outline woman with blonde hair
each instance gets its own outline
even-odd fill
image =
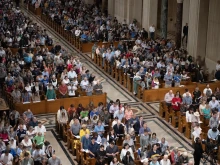
[[[125,140],[123,141],[123,145],[128,144],[134,151],[134,142],[130,135],[128,134],[125,136]]]
[[[159,81],[157,77],[154,77],[152,83],[152,89],[158,89],[159,87]]]

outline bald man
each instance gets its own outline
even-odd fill
[[[57,157],[56,156],[54,153],[50,159],[49,157],[48,164],[51,165],[62,165],[60,159]]]

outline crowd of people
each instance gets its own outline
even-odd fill
[[[12,4],[7,1],[2,9],[3,9],[1,23],[1,36],[0,59],[1,63],[0,67],[1,75],[0,74],[1,84],[5,83],[6,90],[13,98],[15,103],[26,102],[37,102],[46,99],[52,99],[70,97],[77,97],[82,93],[88,96],[95,94],[102,94],[102,85],[98,78],[86,68],[77,56],[74,56],[63,49],[59,43],[53,46],[53,41],[50,36],[48,36],[46,29],[43,29],[22,13],[19,8],[13,8]],[[17,48],[17,52],[12,52],[11,48]]]
[[[92,42],[96,41],[109,42],[123,40],[127,40],[134,39],[138,34],[146,38],[148,37],[148,33],[145,29],[141,29],[136,25],[137,21],[135,19],[129,26],[126,22],[126,20],[122,23],[119,22],[116,17],[114,18],[106,13],[102,13],[101,9],[95,4],[91,5],[86,4],[80,0],[76,0],[64,1],[66,0],[56,1],[45,0],[41,1],[42,12],[50,17],[59,24],[66,30],[71,32],[75,36],[79,38],[83,42]],[[155,32],[155,27],[154,30]]]
[[[69,97],[75,97],[80,96],[80,92],[90,96],[93,94],[102,94],[102,84],[93,73],[90,73],[88,69],[81,63],[79,58],[74,56],[63,49],[59,43],[54,45],[52,38],[48,34],[46,29],[42,29],[39,25],[35,23],[18,8],[14,6],[13,1],[9,0],[2,0],[0,4],[0,59],[0,81],[1,91],[5,91],[8,95],[12,97],[14,103],[21,103],[38,102],[45,99],[46,100]],[[56,157],[55,152],[50,144],[51,143],[45,139],[46,128],[34,117],[33,113],[29,110],[22,114],[20,114],[15,110],[13,110],[8,114],[4,111],[1,117],[0,144],[1,153],[0,164],[6,165],[61,165],[60,159]]]
[[[220,91],[218,86],[214,91],[209,87],[208,83],[204,89],[199,89],[197,86],[194,91],[190,91],[187,89],[185,89],[185,93],[182,94],[178,91],[174,94],[172,90],[165,94],[164,100],[169,109],[172,111],[180,112],[180,116],[177,117],[185,116],[186,123],[191,123],[191,138],[195,138],[194,139],[196,143],[195,151],[196,149],[195,156],[195,164],[199,164],[204,152],[212,156],[212,161],[218,158],[213,156],[218,153],[213,150],[214,146],[218,146],[220,143],[219,129],[220,117]],[[205,152],[198,144],[201,144],[201,138],[208,139]]]
[[[82,1],[76,0],[63,1],[42,0],[40,4],[44,14],[48,15],[66,30],[70,31],[83,42],[94,41],[101,41],[105,42],[120,41],[118,46],[100,47],[94,44],[92,51],[103,58],[103,68],[105,59],[112,66],[116,64],[133,78],[133,92],[137,95],[138,85],[141,85],[143,89],[158,89],[162,82],[165,81],[165,87],[177,86],[181,85],[181,81],[187,81],[192,78],[191,73],[195,75],[192,81],[203,82],[205,78],[202,67],[190,57],[184,49],[175,49],[175,44],[172,40],[158,39],[154,40],[155,36],[155,28],[153,24],[149,29],[149,40],[147,30],[138,28],[135,20],[127,26],[126,20],[122,23],[109,15],[101,13],[99,8],[95,5],[85,5]],[[36,102],[46,99],[50,100],[59,98],[76,97],[85,92],[87,96],[102,94],[102,85],[100,80],[84,66],[79,57],[73,56],[58,43],[54,44],[52,38],[47,34],[47,30],[43,29],[22,13],[19,7],[14,7],[11,0],[2,0],[0,4],[1,23],[0,36],[0,74],[1,86],[5,85],[6,92],[12,96],[15,103]],[[141,116],[137,117],[133,112],[130,106],[126,104],[122,105],[119,99],[110,102],[106,107],[100,102],[97,108],[92,102],[86,107],[80,104],[77,108],[72,104],[67,111],[62,105],[57,114],[57,120],[60,125],[69,124],[71,133],[80,137],[82,152],[88,152],[89,156],[97,159],[96,165],[110,164],[115,165],[121,162],[125,164],[133,164],[138,157],[145,164],[155,165],[184,164],[200,163],[201,152],[195,152],[194,162],[189,159],[187,152],[181,152],[175,147],[169,146],[169,142],[163,137],[159,140],[156,133],[151,130]],[[14,109],[8,116],[5,112],[1,118],[1,136],[0,141],[1,163],[14,165],[39,164],[60,165],[61,161],[56,156],[52,146],[45,138],[46,129],[34,116],[30,109],[21,115]],[[201,94],[198,88],[192,93],[187,90],[182,96],[178,93],[174,95],[170,90],[164,100],[171,109],[185,113],[187,122],[192,122],[192,134],[195,138],[196,145],[200,146],[199,140],[201,131],[199,116],[203,116],[209,123],[208,140],[217,140],[219,123],[219,105],[220,93],[218,88],[212,92],[208,85]],[[116,142],[123,137],[122,148],[118,147]],[[11,48],[18,48],[16,54],[12,53]],[[135,45],[123,40],[134,40]],[[137,138],[140,138],[140,147],[137,147]],[[110,126],[110,131],[106,132],[107,126]],[[35,4],[36,0],[29,3]]]
[[[61,165],[61,160],[55,155],[55,151],[53,147],[45,136],[46,134],[46,128],[34,115],[29,108],[28,110],[21,114],[17,111],[13,109],[8,115],[5,111],[1,114],[0,141],[0,164],[3,165],[57,165]]]
[[[62,125],[67,124],[69,125],[71,134],[76,137],[78,137],[81,143],[81,152],[87,152],[91,158],[96,158],[96,165],[116,165],[120,163],[128,165],[135,165],[135,160],[139,160],[145,164],[163,164],[165,163],[169,165],[174,164],[182,164],[193,163],[185,150],[185,152],[173,146],[170,146],[165,137],[158,139],[157,134],[151,130],[146,121],[144,121],[142,116],[137,116],[126,102],[123,106],[118,98],[116,101],[110,101],[106,107],[105,107],[101,101],[98,106],[95,108],[93,102],[90,102],[89,105],[82,106],[81,104],[77,107],[71,105],[67,110],[61,106],[57,113],[57,122]]]

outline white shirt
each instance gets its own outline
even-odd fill
[[[217,108],[219,107],[219,103],[216,99],[215,101],[211,100],[209,103],[209,106],[212,108],[210,109]]]
[[[126,149],[122,149],[121,152],[120,157],[121,161],[126,154],[128,150],[130,153],[130,156],[134,159],[132,160],[136,160],[134,158],[133,149],[132,151],[131,146],[127,151]]]
[[[36,133],[34,129],[32,132],[28,131],[26,133],[30,139],[33,139],[33,137]]]
[[[41,132],[44,136],[44,133],[46,133],[46,129],[44,125],[42,125],[41,128],[39,126],[35,126],[35,128],[34,128],[36,133],[37,133]]]
[[[75,78],[76,77],[77,79],[77,75],[75,71],[69,71],[68,74],[68,78]]]
[[[109,113],[113,113],[114,115],[114,111],[115,112],[120,109],[119,108],[118,106],[111,105],[109,109]]]
[[[1,57],[6,54],[5,51],[6,50],[0,50],[0,57]]]
[[[8,165],[12,165],[13,157],[11,153],[7,154],[9,155],[7,156],[3,153],[1,156],[1,160],[4,164]]]
[[[63,81],[65,84],[69,84],[70,82],[70,80],[68,79],[63,79]]]
[[[182,97],[186,97],[186,93],[185,92],[182,96]],[[192,97],[191,93],[189,93],[189,97]]]
[[[20,142],[25,146],[28,147],[32,147],[32,143],[31,138],[30,140],[29,138],[27,143],[24,139]]]
[[[171,96],[169,93],[170,92],[166,93],[164,98],[165,102],[170,103],[171,103],[172,99],[174,98],[174,94],[172,92]]]
[[[186,111],[186,122],[192,122],[192,120],[193,114],[190,114],[189,111]]]
[[[150,25],[149,32],[155,32],[155,27],[151,26]]]
[[[71,96],[75,96],[75,90],[77,90],[77,87],[75,86],[70,86],[69,84],[68,89],[68,95]]]
[[[42,155],[40,156],[45,155],[44,151],[41,149],[38,151],[35,149],[32,154],[33,155],[31,156],[36,159],[34,159],[35,161],[39,160],[40,162],[41,158],[42,157],[35,158],[38,154],[39,155]]]
[[[75,33],[76,36],[79,36],[81,32],[81,30],[76,30]]]
[[[29,86],[27,87],[26,85],[25,90],[27,90],[27,92],[31,92],[31,86]]]
[[[210,88],[206,88],[203,90],[203,94],[206,95],[207,90],[210,90],[212,95],[212,89]]]
[[[84,80],[82,81],[81,81],[80,85],[82,89],[86,89],[86,87],[89,83],[90,82]]]
[[[16,140],[14,138],[13,142],[9,141],[9,143],[12,149],[16,149]]]
[[[116,50],[115,53],[116,57],[120,57],[118,56],[122,53],[121,52],[120,50]]]
[[[166,162],[163,158],[160,162],[160,165],[171,165],[171,163],[169,159],[166,160]]]

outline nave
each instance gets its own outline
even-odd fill
[[[27,14],[37,23],[43,28],[46,28],[56,44],[57,43],[61,44],[65,49],[77,55],[81,58],[81,61],[85,64],[87,68],[90,68],[90,72],[95,73],[97,77],[105,80],[103,84],[103,92],[106,92],[107,94],[108,101],[113,100],[120,99],[121,103],[127,103],[131,105],[132,109],[136,114],[138,116],[143,116],[145,121],[147,122],[149,127],[157,133],[158,139],[165,137],[168,142],[170,146],[181,148],[182,151],[186,150],[191,158],[193,149],[192,150],[191,141],[178,132],[178,130],[173,128],[170,123],[166,122],[165,120],[158,116],[159,108],[159,102],[143,102],[125,89],[120,83],[116,81],[110,76],[98,68],[96,66],[90,59],[90,52],[84,53],[80,53],[76,50],[61,36],[37,17],[30,12],[23,8],[24,13]],[[55,123],[55,119],[54,115],[48,115],[40,115],[36,117],[45,124],[45,126],[50,129],[48,137],[57,147],[56,154],[59,155],[63,163],[64,164],[68,164],[73,162],[77,165],[77,163],[74,159],[76,158],[65,148],[65,143],[59,140],[59,135],[54,131]]]

